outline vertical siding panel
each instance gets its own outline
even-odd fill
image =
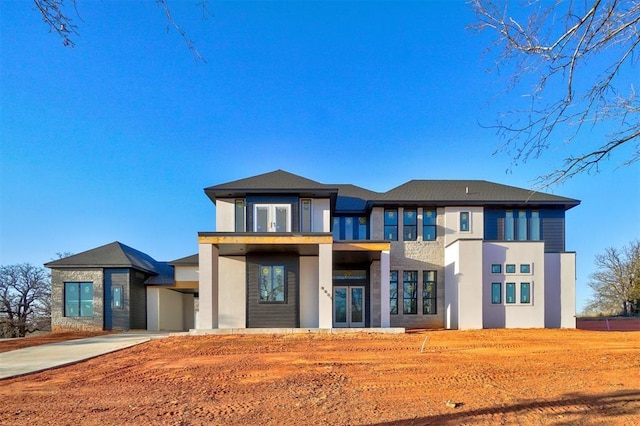
[[[135,329],[146,329],[146,288],[143,281],[146,279],[146,275],[138,271],[131,270],[129,271],[130,277],[130,284],[129,288],[130,300],[130,328]]]

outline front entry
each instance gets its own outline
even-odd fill
[[[334,286],[333,291],[333,321],[334,327],[339,328],[351,327],[360,328],[365,327],[365,286]]]

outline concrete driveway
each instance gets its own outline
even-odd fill
[[[38,372],[48,369],[67,365],[133,346],[155,339],[167,337],[171,334],[175,335],[179,333],[154,333],[141,331],[139,332],[127,332],[66,341],[36,346],[0,353],[0,379],[8,378]]]

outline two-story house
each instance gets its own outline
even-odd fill
[[[575,327],[575,253],[565,251],[565,211],[580,204],[577,200],[484,181],[440,180],[413,180],[382,194],[347,184],[324,184],[280,170],[206,188],[205,193],[216,206],[216,231],[198,233],[198,254],[142,271],[134,265],[117,266],[144,275],[142,283],[146,291],[147,328],[155,330],[195,328],[199,330],[261,328],[327,329],[344,327],[361,328],[434,328]],[[86,268],[105,268],[96,258],[94,250],[47,264],[51,269],[77,273],[84,257]],[[67,309],[63,296],[74,283],[82,290],[81,283],[54,278],[65,274],[54,273],[53,289],[60,313]],[[110,308],[96,293],[107,294],[105,283],[93,289],[94,307]],[[54,329],[57,321],[69,327],[69,317],[54,314]],[[174,275],[166,280],[168,268]]]

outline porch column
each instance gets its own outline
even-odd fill
[[[318,289],[319,293],[318,298],[318,328],[333,328],[333,314],[332,291],[332,244],[319,244],[318,271],[319,284]]]
[[[211,329],[218,328],[218,257],[219,249],[212,244],[199,244],[199,321],[198,328],[203,329]]]
[[[381,288],[380,293],[380,297],[381,327],[384,328],[390,327],[390,303],[389,299],[390,295],[390,252],[386,250],[381,251],[380,266],[380,284]]]

